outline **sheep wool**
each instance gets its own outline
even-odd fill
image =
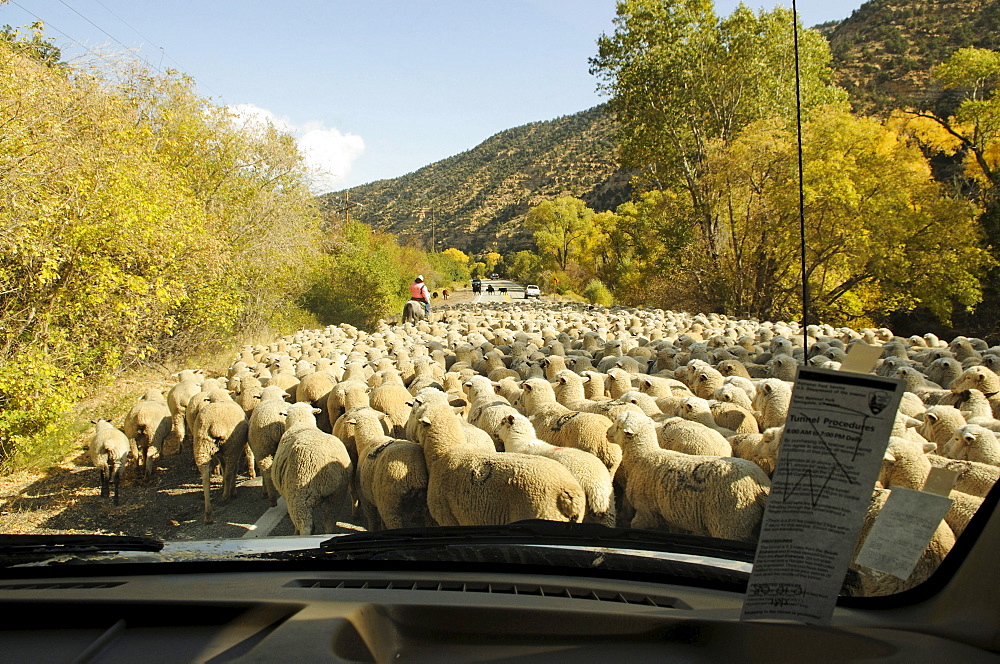
[[[586,501],[583,489],[564,466],[550,459],[521,454],[486,452],[466,443],[460,420],[446,403],[430,402],[423,407],[419,422],[429,476],[428,491],[428,505],[431,515],[439,525],[498,525],[526,519],[541,519],[580,522],[585,514]]]
[[[96,425],[95,430],[89,444],[89,452],[92,464],[99,469],[100,475],[101,494],[102,498],[108,498],[113,484],[114,492],[114,504],[119,505],[120,481],[131,452],[131,444],[125,433],[114,427],[109,420],[100,419],[92,422]]]
[[[632,528],[665,528],[669,530],[743,541],[754,541],[758,533],[771,481],[758,466],[744,459],[694,455],[658,448],[654,421],[639,413],[623,413],[615,421],[606,435],[624,450],[622,464],[628,475],[627,498],[635,513],[631,523]]]
[[[132,441],[132,453],[143,477],[150,478],[171,430],[171,413],[162,392],[155,388],[147,391],[139,402],[132,407],[125,418],[123,427],[125,435]]]
[[[298,535],[310,535],[314,533],[314,509],[323,509],[323,527],[326,532],[333,531],[338,521],[349,521],[353,508],[351,490],[354,468],[345,446],[336,436],[323,432],[317,427],[314,408],[305,402],[289,405],[284,411],[286,418],[285,429],[274,456],[271,475],[275,487],[287,502],[289,515]]]

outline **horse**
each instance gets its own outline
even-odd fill
[[[404,305],[402,315],[402,323],[414,323],[426,319],[427,315],[423,303],[415,300],[409,300]]]

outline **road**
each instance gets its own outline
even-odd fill
[[[510,302],[516,300],[523,300],[524,296],[525,286],[516,282],[505,280],[492,280],[482,279],[482,292],[478,294],[473,294],[473,299],[470,301],[474,304],[485,304],[493,302]],[[487,289],[491,284],[496,292],[488,294]],[[508,292],[504,293],[499,292],[501,288],[506,288]]]

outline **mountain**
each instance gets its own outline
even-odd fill
[[[848,90],[856,111],[867,114],[882,114],[894,108],[911,106],[946,114],[953,109],[957,97],[942,89],[931,80],[930,70],[959,48],[971,46],[993,49],[1000,49],[1000,0],[870,0],[854,11],[850,17],[824,31],[830,41],[836,83]]]
[[[346,199],[365,207],[351,207],[351,216],[377,229],[397,234],[401,243],[414,243],[430,250],[432,235],[438,249],[453,247],[474,253],[497,248],[503,253],[531,248],[531,234],[522,225],[527,211],[541,201],[561,195],[576,195],[597,211],[612,209],[630,198],[629,173],[618,168],[616,159],[615,126],[602,105],[579,113],[502,131],[472,149],[397,178],[378,181],[320,197],[327,210],[342,210]]]

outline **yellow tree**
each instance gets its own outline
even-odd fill
[[[594,213],[583,201],[571,196],[563,196],[555,199],[544,201],[528,211],[526,226],[533,231],[535,244],[541,257],[550,261],[562,271],[566,270],[571,261],[577,260],[591,248],[599,235],[599,230],[593,223]]]
[[[968,201],[948,196],[944,188],[933,180],[927,160],[916,146],[872,118],[855,118],[841,107],[828,107],[817,111],[804,128],[807,243],[806,263],[812,309],[827,323],[870,322],[894,311],[924,307],[947,322],[955,304],[971,307],[981,299],[979,279],[991,262],[976,223],[977,208]],[[718,259],[699,268],[717,276],[705,298],[722,296],[720,308],[728,312],[773,317],[795,316],[800,309],[798,256],[797,193],[794,153],[794,131],[781,119],[753,123],[728,145],[716,144],[707,163],[712,188],[721,194],[712,202],[724,223],[726,240]]]

